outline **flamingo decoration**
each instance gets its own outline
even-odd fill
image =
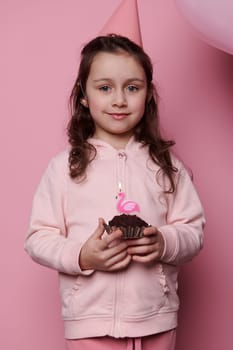
[[[129,200],[124,201],[125,197],[125,193],[123,192],[119,192],[118,195],[119,199],[117,203],[117,209],[120,213],[124,213],[128,214],[135,211],[140,212],[140,208],[138,204],[136,202]]]

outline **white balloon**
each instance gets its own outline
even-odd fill
[[[213,46],[228,53],[233,54],[233,0],[175,0],[177,6],[185,17],[196,30],[201,34],[201,38]]]

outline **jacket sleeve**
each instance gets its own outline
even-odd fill
[[[176,189],[174,194],[167,194],[167,204],[168,208],[167,217],[167,224],[158,228],[165,240],[165,248],[161,260],[166,263],[177,265],[184,263],[190,260],[199,253],[203,245],[203,232],[205,221],[203,209],[189,174],[187,172],[182,165],[180,165],[176,181]]]
[[[66,194],[66,169],[68,174],[68,169],[64,168],[64,162],[61,162],[59,158],[54,158],[50,163],[45,173],[42,178],[34,196],[31,214],[29,229],[25,242],[25,249],[34,261],[40,264],[51,268],[63,273],[74,275],[81,274],[89,274],[93,271],[81,271],[78,260],[81,247],[80,243],[67,237],[65,218]]]

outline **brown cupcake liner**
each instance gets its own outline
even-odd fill
[[[123,239],[134,239],[141,238],[143,235],[143,231],[145,227],[146,226],[122,226],[116,227],[118,226],[112,226],[105,224],[104,225],[105,229],[109,234],[116,230],[118,228],[122,231],[123,235],[122,236]]]

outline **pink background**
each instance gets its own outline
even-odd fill
[[[121,0],[6,0],[0,2],[1,84],[1,135],[0,139],[1,165],[1,249],[0,348],[8,350],[64,350],[63,327],[60,316],[57,274],[32,262],[23,249],[23,242],[26,233],[33,193],[49,159],[66,145],[65,128],[68,118],[67,100],[76,74],[81,45],[96,35],[118,5]],[[172,0],[138,0],[144,47],[152,58],[155,68],[155,81],[161,97],[160,108],[162,123],[167,135],[177,141],[176,150],[187,166],[193,170],[195,183],[205,208],[208,222],[205,233],[205,248],[193,262],[183,267],[180,276],[180,293],[182,300],[177,350],[231,350],[233,345],[232,328],[233,294],[232,261],[233,231],[232,194],[233,164],[232,160],[233,142],[233,57],[203,43],[182,16]]]

